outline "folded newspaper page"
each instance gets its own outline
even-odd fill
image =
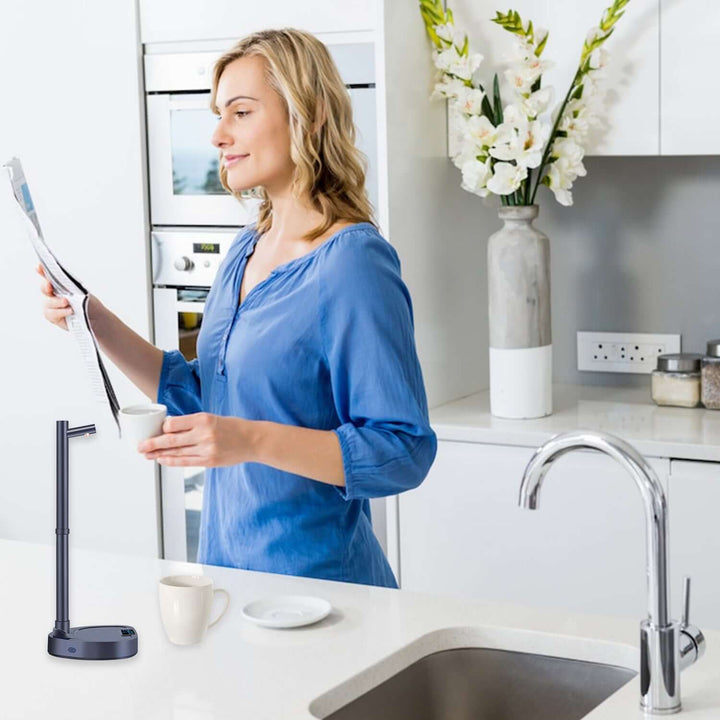
[[[118,416],[119,406],[116,395],[99,353],[97,342],[89,322],[87,310],[89,295],[86,289],[64,269],[45,243],[20,160],[14,157],[3,165],[8,174],[14,197],[28,236],[44,270],[46,276],[57,294],[67,298],[74,312],[65,318],[70,332],[77,342],[82,360],[87,370],[92,392],[97,400],[109,407],[120,433],[120,428]]]

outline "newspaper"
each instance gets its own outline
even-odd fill
[[[90,325],[87,312],[89,293],[78,280],[65,270],[45,243],[20,160],[14,157],[2,165],[7,170],[15,201],[31,243],[56,294],[67,298],[74,312],[66,317],[67,325],[79,348],[81,357],[88,373],[92,393],[97,400],[109,407],[120,433],[120,426],[118,417],[119,405],[112,385],[101,358],[95,336]]]

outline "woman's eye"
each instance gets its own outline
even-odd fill
[[[236,116],[243,117],[249,114],[249,111],[238,111],[234,113]]]

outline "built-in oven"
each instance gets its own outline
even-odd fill
[[[255,188],[244,191],[239,201],[223,188],[219,180],[219,153],[210,140],[218,119],[209,109],[212,69],[221,52],[196,52],[192,53],[151,53],[144,56],[151,224],[169,226],[243,226],[255,220],[259,204],[258,192]],[[377,209],[377,144],[373,45],[366,43],[327,45],[338,66],[350,96],[357,133],[356,145],[365,154],[368,164],[366,186],[373,208]]]
[[[218,181],[218,151],[210,141],[218,119],[209,109],[212,69],[217,58],[233,44],[209,48],[206,42],[197,52],[169,52],[166,44],[144,45],[148,171],[149,179],[153,290],[154,345],[164,350],[180,350],[188,361],[196,357],[196,339],[202,324],[204,303],[219,266],[238,231],[256,218],[259,202],[257,189],[247,189],[240,201],[228,193]],[[378,199],[374,44],[342,41],[321,37],[331,52],[350,95],[356,129],[356,145],[367,157],[366,188],[377,218]],[[204,468],[158,466],[162,502],[163,558],[195,562],[204,478]],[[373,524],[381,544],[385,545],[385,507],[383,501],[372,501]]]
[[[179,350],[188,362],[197,357],[197,340],[202,324],[205,301],[220,264],[238,232],[217,228],[159,228],[153,230],[151,237],[153,276],[153,294],[155,337],[155,346],[163,350]],[[195,561],[196,557],[205,468],[160,466],[164,557],[168,559]]]

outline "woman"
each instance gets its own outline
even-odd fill
[[[211,140],[221,153],[220,181],[233,195],[252,187],[261,187],[262,199],[257,222],[243,229],[233,241],[207,298],[196,359],[188,363],[179,351],[163,352],[141,339],[91,295],[89,317],[104,353],[148,396],[169,407],[162,435],[139,444],[138,450],[163,465],[206,467],[197,562],[248,569],[395,587],[397,583],[371,528],[369,498],[392,495],[419,485],[436,456],[436,436],[429,425],[426,396],[414,342],[411,298],[401,278],[399,257],[372,222],[360,152],[355,147],[350,97],[325,46],[307,32],[285,29],[258,32],[242,40],[215,64],[210,106],[219,119]],[[73,310],[44,283],[47,319],[66,329],[65,316]]]

